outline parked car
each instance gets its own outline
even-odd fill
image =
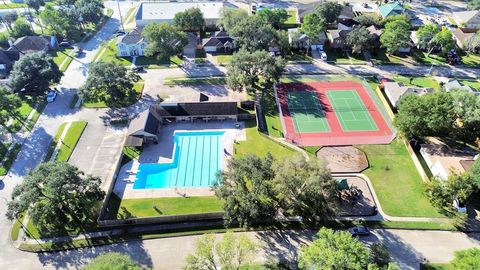
[[[132,68],[132,71],[138,73],[144,72],[145,70],[143,66],[136,66]]]
[[[368,228],[364,226],[356,226],[358,227],[353,227],[349,229],[348,230],[352,237],[362,236],[366,236],[370,235],[370,232]]]
[[[454,199],[453,201],[453,205],[456,210],[460,213],[466,213],[467,211],[467,209],[465,203],[462,202],[457,199]]]
[[[123,30],[120,29],[116,31],[115,34],[117,36],[125,35],[127,33]]]
[[[79,47],[75,53],[75,57],[81,57],[83,54],[83,49],[80,48]]]
[[[60,47],[67,48],[71,48],[72,46],[70,42],[68,41],[63,41],[59,43],[58,46]]]
[[[57,94],[56,89],[54,90],[50,90],[47,95],[47,102],[50,103],[54,102],[56,98]]]
[[[326,53],[323,51],[321,52],[320,53],[320,57],[322,61],[327,61],[327,57],[328,58]]]

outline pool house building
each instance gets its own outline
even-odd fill
[[[197,102],[168,102],[152,105],[148,109],[141,113],[135,118],[131,120],[128,131],[128,135],[125,146],[134,146],[139,147],[146,143],[158,143],[158,133],[162,124],[178,122],[192,122],[198,120],[205,121],[232,120],[237,121],[237,102],[231,101],[222,102],[214,101],[208,101],[208,97],[204,96],[203,101]]]

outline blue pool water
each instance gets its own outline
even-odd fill
[[[153,164],[147,163],[139,165],[138,172],[132,189],[166,188],[183,187],[207,187],[213,185],[216,179],[216,174],[222,169],[223,159],[223,145],[222,140],[224,131],[214,131],[212,132],[176,132],[174,135],[175,149],[172,163],[155,163]]]

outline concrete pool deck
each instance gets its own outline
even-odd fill
[[[233,147],[235,141],[242,141],[246,140],[246,134],[243,122],[229,121],[214,121],[210,122],[189,122],[168,124],[161,127],[159,135],[159,143],[146,145],[137,160],[133,160],[121,167],[117,177],[113,191],[117,196],[124,199],[170,197],[193,196],[212,196],[214,194],[210,187],[167,188],[145,189],[133,189],[133,184],[135,180],[139,165],[142,163],[168,163],[172,162],[173,154],[175,143],[173,139],[174,132],[191,131],[224,131],[223,142],[223,146],[225,153],[223,155],[223,166],[225,167],[228,159],[233,155],[234,151]]]

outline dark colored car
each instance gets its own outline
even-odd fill
[[[83,49],[80,48],[76,50],[78,51],[75,52],[75,56],[77,57],[81,57],[83,54]]]
[[[132,71],[135,72],[140,73],[145,71],[144,67],[140,66],[136,66],[132,68]]]
[[[348,230],[352,237],[362,236],[366,236],[370,235],[370,232],[368,228],[364,226],[356,226],[358,227],[353,227]]]
[[[58,47],[68,48],[72,48],[72,46],[70,42],[66,41],[63,41],[58,44],[60,46]]]

